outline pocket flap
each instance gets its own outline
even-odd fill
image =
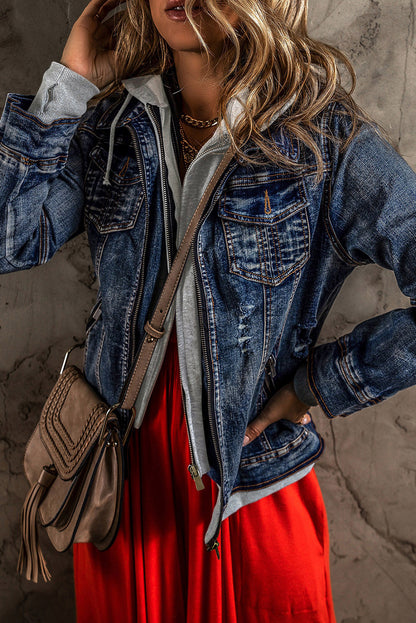
[[[60,477],[65,480],[72,479],[83,465],[100,434],[105,418],[108,407],[88,383],[79,369],[75,366],[68,366],[60,376],[48,398],[42,412],[39,424],[41,438],[55,466]],[[112,414],[111,421],[117,421],[116,415]]]
[[[232,182],[226,185],[221,196],[218,209],[218,215],[223,218],[240,222],[270,225],[275,224],[294,214],[307,205],[307,201],[304,190],[303,183],[300,178],[285,177],[280,174],[259,174],[255,175],[233,178]]]

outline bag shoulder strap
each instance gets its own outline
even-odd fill
[[[182,240],[163,287],[151,320],[146,322],[145,329],[146,334],[131,372],[123,388],[120,401],[120,408],[129,410],[133,408],[138,395],[157,342],[164,335],[164,323],[170,307],[174,298],[193,240],[207,204],[217,184],[233,156],[233,149],[231,145],[222,159],[210,181],[193,215]],[[126,436],[127,437],[133,423],[134,413],[131,418]]]

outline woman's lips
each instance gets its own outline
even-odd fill
[[[187,20],[187,17],[185,11],[183,7],[178,7],[178,8],[166,10],[166,13],[169,18],[170,19],[174,21],[182,21],[182,22]],[[193,17],[197,15],[201,12],[201,8],[196,8],[191,11],[193,12],[192,13]]]

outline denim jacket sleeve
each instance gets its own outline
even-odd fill
[[[328,234],[337,253],[351,265],[374,263],[394,271],[400,289],[410,300],[410,308],[393,310],[362,322],[350,333],[333,342],[320,345],[312,349],[307,362],[307,376],[310,388],[327,416],[346,415],[379,402],[416,383],[416,174],[390,144],[381,137],[370,123],[363,123],[347,148],[341,152],[337,146],[332,147],[334,164],[330,196],[326,217]],[[333,133],[340,135],[345,131],[346,123],[340,115]]]
[[[83,230],[83,164],[76,134],[76,130],[88,100],[99,91],[92,83],[58,63],[52,63],[51,67],[45,72],[41,86],[35,97],[9,93],[0,121],[0,272],[4,273],[28,268],[47,261],[61,245]]]

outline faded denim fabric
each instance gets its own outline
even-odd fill
[[[296,173],[270,164],[255,167],[233,160],[213,195],[192,249],[200,315],[206,435],[211,477],[221,486],[221,515],[232,493],[262,489],[311,465],[322,451],[323,443],[312,423],[301,427],[284,419],[268,427],[257,440],[241,448],[247,423],[259,413],[269,396],[305,367],[310,389],[327,416],[346,415],[382,400],[416,383],[416,254],[416,175],[370,124],[364,123],[345,151],[326,137],[316,136],[324,159],[324,179],[316,184],[313,156],[283,133],[278,119],[269,129],[278,148],[303,167]],[[98,301],[88,324],[84,373],[109,404],[115,403],[144,335],[143,327],[152,312],[155,288],[166,265],[162,192],[167,192],[169,205],[174,206],[169,188],[161,188],[156,136],[146,108],[133,97],[117,122],[109,185],[104,184],[111,123],[125,100],[126,93],[112,95],[77,118],[64,117],[47,124],[27,110],[34,97],[9,94],[0,123],[1,192],[0,245],[0,272],[10,272],[46,262],[62,244],[86,228],[99,287]],[[394,271],[402,292],[411,299],[412,306],[369,319],[335,342],[314,346],[324,320],[345,278],[357,265],[375,262]],[[332,103],[316,119],[326,133],[345,142],[352,126],[341,105]],[[160,113],[155,106],[153,113],[157,122]],[[248,143],[246,152],[256,148]],[[173,217],[168,227],[174,229]]]

